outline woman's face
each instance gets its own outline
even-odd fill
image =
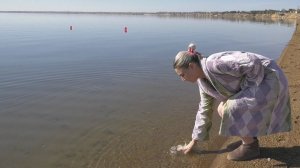
[[[191,65],[187,68],[179,68],[175,69],[175,71],[180,78],[184,81],[186,81],[190,82],[195,83],[199,77],[196,67],[195,68],[194,64],[189,64]]]

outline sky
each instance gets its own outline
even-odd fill
[[[101,11],[106,12],[149,12],[170,11],[187,12],[202,11],[206,12],[213,11],[233,11],[231,10],[240,11],[260,10],[271,9],[279,10],[286,9],[295,9],[300,8],[300,0],[0,0],[0,11],[72,11],[95,12]]]

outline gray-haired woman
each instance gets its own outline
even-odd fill
[[[283,72],[275,61],[255,53],[236,51],[227,51],[213,54],[206,58],[203,58],[200,53],[193,50],[179,52],[176,56],[173,67],[182,80],[198,84],[200,93],[200,101],[191,140],[182,150],[185,154],[191,151],[197,141],[209,140],[209,131],[212,125],[211,120],[212,107],[214,100],[222,101],[218,107],[218,111],[222,119],[219,134],[226,136],[239,136],[243,143],[237,148],[228,154],[227,159],[232,160],[249,160],[258,157],[260,154],[258,136],[267,135],[280,132],[286,132],[291,130],[291,109],[290,105],[287,80]]]

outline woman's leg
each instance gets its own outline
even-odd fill
[[[230,160],[234,160],[238,161],[243,160],[249,160],[259,156],[260,154],[259,145],[258,141],[256,137],[240,137],[242,141],[242,144],[234,150],[227,155],[227,159]],[[218,112],[221,118],[223,118],[224,110],[224,102],[220,102],[220,103],[218,106]]]
[[[227,157],[228,160],[242,161],[243,160],[250,160],[255,158],[259,156],[260,154],[259,143],[256,137],[239,137],[242,139],[243,143],[243,144],[239,146],[239,147],[228,154]]]
[[[240,137],[244,145],[245,144],[250,144],[254,142],[257,138],[255,137],[256,138],[252,137]],[[224,102],[220,102],[219,106],[218,104],[218,110],[217,108],[218,114],[219,114],[221,118],[223,118],[224,110]]]
[[[249,144],[253,143],[256,139],[253,137],[240,137],[244,145],[245,144]]]

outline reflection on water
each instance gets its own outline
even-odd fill
[[[198,49],[206,55],[221,50],[231,49],[252,51],[271,56],[278,57],[290,38],[294,28],[275,24],[266,26],[252,23],[239,24],[232,22],[217,20],[201,20],[178,18],[162,18],[146,16],[59,15],[41,14],[0,14],[0,30],[1,43],[0,66],[0,136],[1,140],[0,167],[18,168],[23,167],[64,167],[178,167],[209,166],[216,155],[212,153],[172,156],[169,152],[170,147],[189,141],[193,125],[199,97],[197,86],[181,82],[176,75],[172,68],[173,57],[180,50],[186,49],[186,45],[192,41],[199,45]],[[211,141],[199,144],[199,149],[216,150],[222,145],[224,138],[217,136],[219,118],[215,115]],[[126,24],[129,33],[124,34],[123,29]],[[74,30],[68,29],[71,24]]]

